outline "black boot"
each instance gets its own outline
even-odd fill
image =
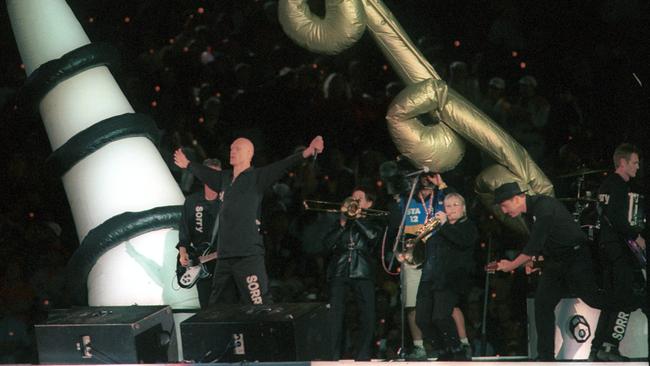
[[[437,359],[437,361],[471,361],[471,357],[468,357],[466,352],[463,348],[459,346],[460,347],[447,348],[444,353],[440,355]]]
[[[437,361],[453,361],[453,354],[448,347],[445,349],[440,351],[440,352],[436,360]]]
[[[467,350],[461,346],[452,350],[453,356],[453,360],[456,361],[472,361],[471,354],[469,356]]]
[[[595,354],[594,361],[613,362],[626,362],[631,360],[628,357],[621,355],[618,347],[608,344],[604,344]],[[591,359],[591,353],[590,356]]]

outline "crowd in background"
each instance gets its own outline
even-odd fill
[[[227,163],[229,145],[235,137],[246,136],[256,145],[254,165],[261,166],[290,154],[315,135],[324,136],[326,153],[294,170],[268,192],[263,205],[263,227],[273,299],[277,302],[327,301],[324,271],[328,257],[319,240],[332,214],[304,211],[302,203],[305,199],[341,202],[359,185],[375,187],[379,198],[376,208],[388,209],[394,201],[379,167],[399,157],[386,128],[385,117],[388,105],[403,86],[367,33],[357,45],[337,56],[315,55],[291,43],[277,22],[277,1],[172,1],[113,2],[97,1],[68,1],[92,41],[106,41],[118,48],[123,56],[121,68],[111,70],[135,110],[153,115],[164,135],[159,150],[186,195],[201,186],[173,166],[171,155],[175,148],[184,147],[195,161],[214,156]],[[552,8],[535,1],[453,2],[385,1],[425,56],[450,86],[480,108],[523,145],[555,184],[557,197],[576,196],[576,177],[556,178],[582,169],[611,169],[610,155],[616,145],[625,141],[642,145],[647,139],[648,99],[643,70],[636,69],[646,51],[648,6],[640,2],[598,1],[597,5],[555,4]],[[0,95],[2,198],[0,205],[0,252],[5,263],[0,274],[0,362],[37,362],[33,326],[44,319],[47,309],[71,306],[65,290],[65,264],[79,243],[59,176],[53,175],[44,161],[51,149],[39,118],[17,107],[16,92],[26,79],[8,24],[8,16],[3,13]],[[518,272],[491,277],[488,295],[486,350],[475,349],[475,354],[526,355],[527,347],[525,299],[536,279]],[[524,240],[513,236],[476,201],[473,191],[474,177],[491,161],[478,147],[467,144],[467,155],[453,171],[443,173],[444,180],[467,198],[469,215],[480,225],[481,239],[474,252],[479,268],[490,259],[514,254]],[[376,357],[394,358],[401,343],[401,314],[399,280],[394,266],[378,273],[377,289]],[[481,343],[485,274],[478,268],[464,306],[468,334],[475,347]],[[389,259],[394,238],[388,238],[375,255]],[[602,174],[589,174],[583,188],[595,190]],[[322,15],[325,10],[321,1],[309,1],[314,11]],[[354,327],[350,328],[347,355],[353,354]],[[405,171],[415,169],[402,160],[398,166]],[[352,310],[347,324],[354,324],[358,317]]]

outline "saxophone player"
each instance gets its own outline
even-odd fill
[[[440,222],[435,235],[430,236],[426,243],[425,259],[423,264],[421,280],[418,289],[416,304],[416,323],[422,331],[425,340],[433,342],[434,347],[445,347],[439,351],[438,360],[462,361],[471,359],[471,355],[461,343],[461,339],[453,314],[462,296],[469,286],[469,274],[473,268],[473,248],[478,238],[478,231],[474,223],[466,217],[466,207],[464,198],[459,193],[448,193],[444,199],[444,211],[440,211],[435,214],[435,218]]]
[[[443,211],[445,194],[450,190],[439,173],[429,173],[421,176],[418,183],[419,188],[412,201],[408,202],[408,207],[401,209],[406,211],[406,219],[404,225],[404,233],[407,239],[405,245],[414,239],[427,223],[434,219],[437,213]],[[407,360],[416,361],[425,361],[428,357],[427,350],[424,346],[423,333],[416,322],[417,314],[417,297],[423,269],[403,264],[401,268],[402,286],[402,296],[410,331],[413,341],[413,346],[411,352],[405,356]],[[459,307],[454,307],[452,315],[462,342],[463,347],[468,355],[471,356],[471,351],[465,330],[464,317]],[[440,349],[444,348],[442,344],[433,342],[430,357],[437,357]],[[400,196],[401,206],[406,205],[407,198]]]

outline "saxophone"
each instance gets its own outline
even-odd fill
[[[440,226],[440,220],[436,218],[432,218],[425,223],[416,233],[414,238],[407,239],[404,243],[402,251],[396,251],[395,255],[397,260],[407,266],[415,268],[423,263],[425,255],[425,245],[426,241],[430,236],[432,231],[436,229]]]

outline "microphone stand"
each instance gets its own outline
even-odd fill
[[[393,246],[392,257],[388,268],[392,268],[395,258],[395,252],[398,246],[404,230],[404,226],[407,214],[407,210],[413,197],[420,175],[424,170],[417,174],[413,180],[412,186],[407,200],[404,206],[404,211]],[[401,344],[398,352],[399,358],[404,358],[405,354],[405,314],[404,277],[400,270],[400,282],[401,304]]]
[[[486,275],[484,287],[483,312],[482,314],[481,333],[481,337],[480,356],[486,356],[487,340],[487,330],[486,326],[489,294],[490,272],[486,272]],[[488,234],[487,247],[487,262],[490,262],[491,255],[492,237],[492,233]]]

